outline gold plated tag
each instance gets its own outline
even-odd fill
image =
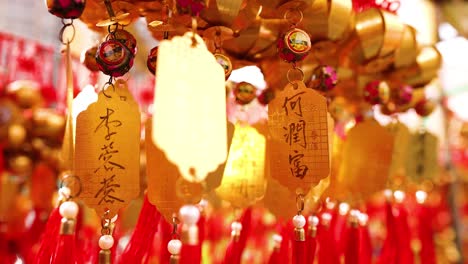
[[[438,140],[436,136],[428,132],[424,131],[420,131],[411,135],[409,142],[409,151],[408,158],[406,161],[406,165],[407,175],[410,180],[416,183],[421,183],[425,180],[432,180],[437,174],[439,170],[437,156],[438,158]]]
[[[163,151],[154,144],[151,137],[152,121],[150,118],[146,123],[145,137],[145,144],[147,164],[146,166],[147,182],[147,193],[149,201],[157,207],[167,222],[171,223],[173,214],[177,213],[183,204],[183,200],[178,197],[176,192],[177,184],[177,180],[181,177],[178,168],[168,160]]]
[[[271,138],[271,163],[270,170],[272,177],[282,185],[294,192],[299,188],[304,196],[310,188],[318,184],[320,180],[328,176],[329,172],[329,150],[328,139],[327,108],[326,99],[315,91],[306,87],[302,81],[296,81],[289,84],[270,102],[268,111],[269,117],[268,125],[270,130]]]
[[[227,151],[225,86],[224,72],[207,48],[200,36],[190,32],[182,36],[177,36],[170,40],[163,40],[159,46],[157,62],[155,95],[152,136],[156,146],[163,150],[169,160],[179,168],[182,176],[188,181],[201,182],[207,177],[208,173],[215,171],[219,165],[226,161]]]
[[[139,194],[140,148],[140,114],[139,109],[124,81],[119,80],[113,87],[99,93],[97,102],[92,104],[77,116],[75,164],[75,171],[80,180],[82,187],[80,198],[90,207],[95,209],[100,216],[107,212],[109,217],[113,217],[119,209],[125,206]]]
[[[392,157],[394,140],[392,134],[374,120],[366,120],[350,129],[343,147],[343,154],[338,177],[337,183],[355,197],[364,199],[370,195],[385,188],[391,163]]]
[[[265,136],[258,132],[258,130],[248,125],[239,124],[236,124],[227,162],[221,184],[216,190],[216,193],[223,199],[230,202],[234,206],[240,208],[246,207],[255,203],[259,198],[263,197],[265,189],[265,159],[266,141]]]
[[[411,146],[410,143],[410,139],[411,135],[409,129],[403,124],[399,122],[389,124],[386,128],[389,132],[393,134],[394,140],[392,159],[391,165],[389,171],[389,179],[391,184],[401,184],[402,177],[406,176],[406,165],[408,158],[408,151]],[[397,186],[391,186],[394,187],[399,187]]]

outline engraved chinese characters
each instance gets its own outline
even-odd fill
[[[178,166],[182,176],[188,181],[199,182],[204,180],[208,173],[215,171],[217,167],[225,161],[227,156],[227,145],[225,87],[224,72],[199,36],[190,32],[181,37],[175,37],[170,40],[165,40],[161,42],[158,53],[156,74],[157,84],[156,82],[154,109],[152,138],[156,145],[163,150],[169,161]]]
[[[248,125],[236,124],[227,162],[220,187],[216,189],[216,193],[224,200],[228,201],[234,206],[239,208],[246,207],[253,204],[264,195],[265,185],[265,153],[266,141],[265,136],[260,133],[257,129]]]
[[[139,153],[140,139],[140,115],[137,104],[127,89],[125,82],[118,80],[114,87],[110,87],[106,90],[99,93],[97,102],[92,104],[77,116],[75,164],[76,174],[79,178],[82,186],[80,197],[88,206],[94,208],[99,215],[104,215],[107,210],[110,217],[114,216],[120,208],[126,205],[139,194],[139,156],[134,153]]]
[[[305,195],[313,185],[318,184],[320,180],[328,176],[329,170],[329,147],[328,143],[327,106],[325,98],[313,90],[305,87],[304,83],[300,81],[296,81],[287,85],[284,90],[277,95],[275,99],[270,102],[268,111],[269,117],[269,126],[271,137],[271,164],[270,169],[272,178],[276,180],[284,186],[288,187],[291,191],[295,192],[298,188],[302,189],[301,193]]]
[[[438,172],[438,160],[437,154],[438,144],[438,140],[436,136],[428,132],[424,131],[420,131],[415,133],[410,136],[409,143],[410,147],[408,151],[408,158],[406,161],[406,169],[407,175],[409,179],[416,183],[421,183],[425,180],[433,180]]]

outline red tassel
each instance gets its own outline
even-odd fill
[[[161,218],[159,227],[161,231],[161,240],[159,256],[159,263],[162,264],[169,264],[170,257],[171,255],[167,249],[168,242],[172,239],[172,230],[173,228],[171,224],[167,222],[164,218]]]
[[[57,206],[51,213],[47,222],[45,230],[43,234],[42,239],[39,250],[36,256],[34,263],[37,264],[49,264],[51,261],[52,255],[54,251],[58,241],[59,230],[60,226],[61,216],[59,212],[59,208]]]
[[[362,264],[371,264],[372,262],[372,247],[370,235],[367,225],[361,225],[359,228],[359,234],[360,238],[359,245],[359,263]]]
[[[413,253],[411,247],[411,236],[408,223],[408,213],[406,209],[401,203],[397,203],[396,209],[397,215],[395,219],[397,240],[397,264],[413,264],[414,258]]]
[[[0,222],[0,263],[5,264],[11,264],[15,263],[16,259],[16,255],[13,250],[10,249],[8,238],[6,234],[2,229],[7,228],[2,225],[6,225],[4,223]]]
[[[288,263],[290,259],[290,251],[291,237],[290,231],[293,226],[291,221],[290,221],[285,225],[283,227],[281,233],[282,239],[280,247],[279,256],[280,263]]]
[[[357,223],[351,223],[351,225],[347,233],[345,256],[345,264],[359,264],[359,245],[360,243],[359,232],[358,228]]]
[[[75,264],[76,260],[75,259],[75,235],[73,234],[60,234],[55,255],[51,263],[54,264]]]
[[[318,233],[319,246],[318,255],[318,264],[340,264],[339,256],[337,252],[336,245],[333,234],[332,225],[328,226],[322,224],[319,228]]]
[[[430,264],[435,264],[436,260],[434,242],[433,236],[434,232],[431,219],[432,219],[430,209],[424,204],[420,204],[420,210],[418,222],[419,230],[419,238],[421,242],[420,261],[421,263]]]
[[[297,264],[301,264],[306,263],[306,241],[293,241],[293,263]]]
[[[317,240],[316,236],[308,236],[306,242],[307,246],[305,247],[307,248],[306,253],[306,258],[307,262],[305,263],[312,263],[314,262],[317,246]]]
[[[155,206],[150,203],[146,195],[145,194],[143,205],[136,225],[132,235],[129,241],[118,262],[122,264],[129,263],[141,263],[144,258],[149,252],[152,242],[158,229],[158,225],[160,221],[161,215]]]
[[[252,209],[248,207],[244,212],[241,218],[242,229],[239,237],[238,241],[232,240],[228,246],[225,257],[224,262],[226,264],[239,264],[241,261],[242,254],[245,248],[247,242],[247,238],[250,232],[252,215]]]
[[[193,245],[183,244],[181,251],[179,263],[182,264],[192,264],[201,263],[201,253],[203,241],[205,236],[204,231],[205,233],[205,217],[201,214],[198,223],[197,221],[198,231],[198,243],[197,245]]]
[[[384,242],[381,253],[377,262],[379,264],[395,264],[397,260],[396,255],[396,234],[395,219],[393,215],[391,202],[387,201],[385,205],[386,218],[386,222],[387,236]]]

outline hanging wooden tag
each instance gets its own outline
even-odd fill
[[[339,174],[337,180],[337,184],[342,186],[348,191],[348,195],[352,195],[354,198],[363,199],[376,192],[382,190],[386,187],[392,157],[394,140],[392,134],[374,120],[366,120],[350,129],[343,147],[343,154]]]
[[[98,101],[92,104],[84,111],[79,114],[77,118],[75,158],[75,172],[81,183],[81,193],[79,197],[90,207],[95,209],[100,216],[109,211],[109,217],[113,217],[119,209],[125,206],[139,194],[140,162],[139,158],[140,136],[140,115],[139,108],[128,89],[124,81],[118,80],[114,86],[100,92],[98,96]]]
[[[386,126],[387,130],[394,136],[394,141],[392,159],[391,165],[389,171],[389,182],[394,184],[398,184],[406,174],[406,163],[408,159],[408,152],[410,145],[410,137],[411,135],[409,129],[405,125],[400,122],[395,122],[397,123],[392,123]]]
[[[408,157],[406,161],[406,169],[407,175],[409,179],[416,183],[421,183],[425,180],[432,180],[437,174],[439,169],[438,164],[438,140],[436,136],[426,131],[423,131],[412,134],[409,141],[409,152]]]
[[[169,161],[177,165],[182,175],[187,181],[200,182],[206,178],[207,174],[216,170],[220,164],[225,162],[227,155],[227,146],[225,84],[224,70],[216,61],[213,55],[209,52],[200,36],[190,32],[182,36],[162,41],[159,47],[157,62],[156,79],[152,137],[156,145],[163,150]]]
[[[270,102],[268,111],[269,119],[268,124],[271,136],[271,165],[270,169],[272,177],[277,180],[280,184],[287,187],[294,193],[298,188],[303,189],[299,192],[305,195],[311,187],[317,185],[320,180],[328,176],[329,172],[329,152],[328,137],[327,114],[327,104],[325,98],[313,90],[305,87],[305,84],[301,81],[296,81],[289,84]]]
[[[167,222],[171,223],[173,214],[176,214],[181,206],[183,205],[183,201],[178,197],[176,192],[177,184],[177,180],[181,177],[179,169],[174,164],[169,161],[162,150],[155,145],[151,138],[152,126],[152,120],[150,119],[146,122],[145,139],[146,158],[147,190],[148,200],[157,207]]]
[[[285,187],[272,178],[269,177],[266,190],[263,200],[265,207],[273,214],[277,217],[283,220],[291,219],[291,217],[297,214],[296,201],[296,194]]]
[[[216,189],[221,183],[226,164],[226,162],[224,162],[214,171],[209,173],[205,180],[205,192],[208,193]],[[234,126],[232,123],[228,121],[227,124],[227,148],[230,149],[234,132]]]
[[[265,187],[265,150],[266,144],[265,136],[260,133],[257,129],[248,125],[244,125],[236,123],[231,146],[221,185],[216,189],[216,193],[223,199],[230,202],[234,207],[243,208],[253,204],[264,195]]]

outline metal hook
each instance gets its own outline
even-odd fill
[[[104,85],[102,89],[102,92],[104,96],[108,98],[112,98],[111,96],[106,93],[107,87],[111,86],[113,91],[115,92],[115,87],[113,83],[113,78],[111,75],[109,79]]]
[[[70,194],[69,199],[73,199],[74,198],[79,197],[82,191],[82,186],[80,178],[78,176],[71,174],[65,174],[62,178],[59,185],[61,189],[61,187],[66,187],[73,186],[76,184],[78,185],[78,189],[75,194]]]
[[[300,213],[304,210],[305,202],[305,196],[302,194],[298,194],[296,197],[296,205],[298,212],[298,214],[302,214]]]
[[[62,23],[63,25],[59,33],[59,38],[60,42],[64,45],[66,45],[70,43],[74,40],[76,32],[75,27],[72,19],[70,22],[66,22],[65,19],[62,19]],[[64,35],[65,31],[67,28],[71,28],[72,32],[71,38],[66,41],[64,41]]]

